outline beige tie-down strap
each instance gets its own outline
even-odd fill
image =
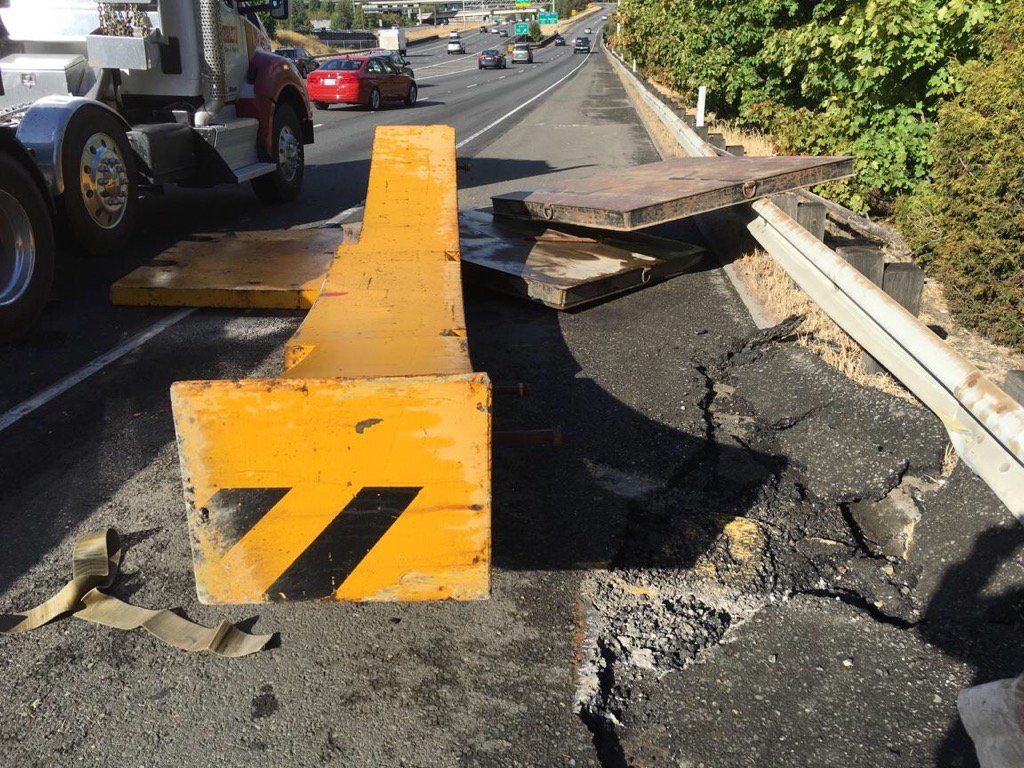
[[[249,635],[223,620],[217,628],[208,628],[190,621],[167,610],[152,610],[131,605],[99,590],[110,587],[117,575],[121,558],[120,538],[114,529],[106,529],[82,536],[75,543],[73,558],[73,578],[56,594],[45,602],[22,614],[0,615],[0,631],[4,634],[18,634],[38,628],[67,613],[91,622],[123,630],[143,628],[165,643],[187,651],[209,651],[224,657],[240,657],[263,649],[274,635]]]

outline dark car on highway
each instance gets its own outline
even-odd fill
[[[500,38],[501,37],[508,37],[509,35],[508,31],[504,29],[500,29],[498,33]]]
[[[499,49],[485,49],[478,55],[478,69],[490,68],[497,69],[503,69],[507,68],[507,63],[505,55]]]
[[[585,37],[577,37],[574,43],[573,50],[573,54],[580,53],[590,53],[591,47],[589,38]]]
[[[291,61],[296,67],[301,77],[306,77],[310,72],[315,71],[318,67],[318,61],[301,47],[288,47],[276,49],[274,53]]]
[[[566,43],[565,38],[560,34],[555,36],[553,43],[556,46],[564,46]]]
[[[384,49],[372,50],[361,53],[362,56],[379,56],[388,59],[392,65],[404,73],[414,78],[414,71],[409,61],[398,52]]]

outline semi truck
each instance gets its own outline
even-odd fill
[[[104,255],[127,245],[139,215],[139,195],[172,185],[195,188],[250,182],[257,196],[270,203],[288,202],[298,196],[304,177],[304,147],[313,142],[313,124],[304,81],[291,62],[272,53],[260,13],[282,20],[288,16],[288,0],[0,0],[0,338],[14,338],[32,325],[47,301],[54,269],[55,235],[73,253]]]

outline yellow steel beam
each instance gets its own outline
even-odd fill
[[[176,382],[171,389],[200,600],[213,604],[301,599],[384,600],[481,599],[489,592],[491,391],[486,373],[472,373],[466,347],[461,290],[453,128],[445,126],[377,127],[363,230],[358,244],[339,246],[315,303],[286,349],[286,371],[278,379]]]
[[[139,267],[113,284],[109,290],[112,304],[135,306],[180,306],[275,309],[309,309],[317,297],[326,272],[342,236],[338,229],[312,229],[215,235],[198,240],[185,240],[169,248],[150,264]]]

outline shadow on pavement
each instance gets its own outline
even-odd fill
[[[493,560],[495,568],[515,570],[552,570],[605,568],[689,568],[718,539],[732,515],[740,515],[753,504],[761,487],[779,475],[786,465],[782,457],[759,455],[708,440],[702,428],[693,433],[668,426],[630,407],[597,382],[586,377],[563,336],[558,313],[544,307],[486,294],[470,288],[467,293],[468,335],[475,370],[486,370],[495,384],[525,382],[530,393],[523,399],[495,397],[494,431],[559,427],[565,439],[561,447],[496,447],[493,454]],[[711,484],[714,466],[740,467],[719,509],[688,509],[682,504],[674,505],[674,488]],[[607,352],[597,351],[607,365],[632,371],[641,390],[644,386],[644,361],[658,344],[658,328],[636,328],[633,347],[620,350],[610,343]],[[651,516],[647,501],[656,494],[669,508]],[[693,364],[681,350],[678,364],[683,368]],[[679,391],[677,402],[692,401],[685,391]]]
[[[968,664],[973,670],[972,686],[1020,675],[1024,670],[1024,644],[1019,630],[1024,628],[1024,584],[1019,582],[1001,591],[992,591],[990,582],[1001,567],[1024,556],[1024,526],[1014,524],[987,529],[975,539],[972,549],[964,560],[949,566],[924,614],[918,630],[924,638],[950,656]],[[936,766],[978,766],[974,746],[958,717],[935,755]]]
[[[281,320],[257,336],[230,322],[235,313],[210,312],[164,331],[160,343],[147,346],[81,384],[54,403],[0,433],[0,505],[5,509],[1,528],[6,550],[0,564],[0,592],[6,589],[56,546],[70,545],[80,532],[71,533],[86,518],[99,510],[102,523],[117,526],[129,545],[145,539],[155,531],[140,530],[125,507],[112,502],[132,478],[155,462],[160,474],[180,483],[176,457],[161,466],[158,455],[173,446],[175,439],[169,396],[169,385],[177,380],[244,377],[294,332],[299,318],[293,313],[281,316]],[[186,536],[183,500],[164,510],[166,526],[177,527]],[[70,559],[58,558],[56,568],[46,574],[57,586],[70,578]],[[144,505],[151,492],[153,500],[160,499],[159,488],[138,488],[130,503]]]

